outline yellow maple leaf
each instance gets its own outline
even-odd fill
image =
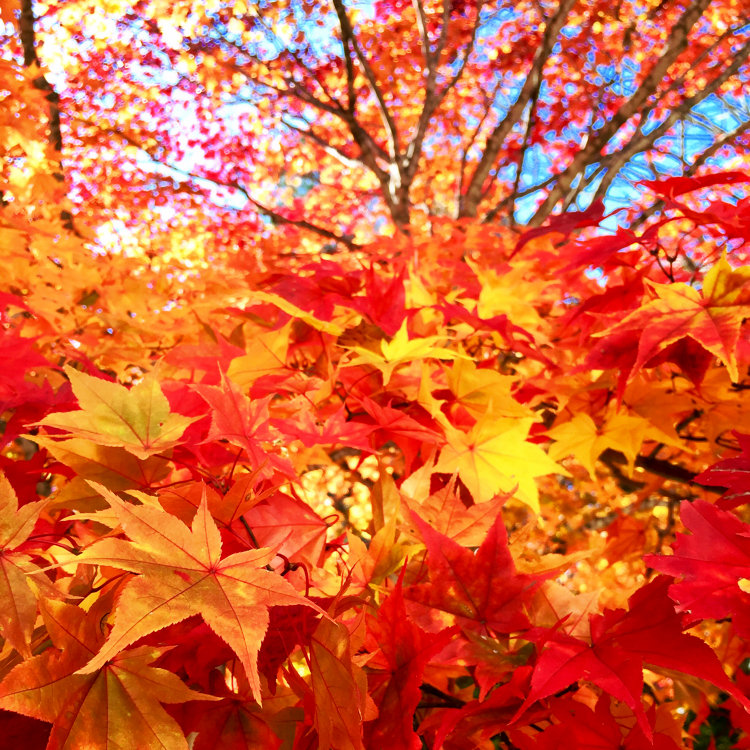
[[[441,346],[447,339],[443,336],[429,336],[410,339],[405,321],[390,341],[384,340],[380,342],[380,352],[370,350],[364,347],[356,346],[348,347],[358,355],[348,362],[345,366],[355,366],[363,364],[368,364],[376,367],[382,371],[384,385],[388,384],[394,370],[401,365],[429,358],[444,360],[448,359],[467,358],[464,354]]]
[[[446,424],[447,444],[442,450],[434,471],[452,474],[457,471],[461,480],[478,503],[490,501],[498,492],[509,493],[538,513],[539,509],[538,490],[534,478],[552,473],[568,474],[537,445],[526,440],[533,419],[500,419],[484,417],[467,434]]]
[[[289,339],[294,321],[290,321],[281,329],[253,335],[246,345],[246,354],[235,358],[231,361],[227,374],[230,379],[243,389],[247,389],[261,376],[285,368],[289,344]]]
[[[598,428],[592,417],[584,413],[578,413],[569,421],[551,428],[546,434],[556,442],[549,449],[549,457],[556,460],[572,454],[576,459],[588,472],[591,477],[595,477],[595,462],[604,451],[610,448],[621,452],[625,455],[632,470],[632,468],[650,424],[647,420],[641,417],[624,414],[613,414]]]
[[[480,419],[485,415],[492,415],[498,417],[514,417],[519,418],[532,417],[534,413],[514,399],[511,393],[511,386],[517,382],[516,378],[504,375],[492,369],[477,368],[474,361],[459,359],[447,373],[448,384],[456,399],[474,418]]]
[[[66,437],[79,437],[89,439],[101,446],[122,447],[141,460],[177,445],[185,429],[195,418],[170,413],[169,403],[161,389],[155,376],[148,374],[141,382],[129,389],[122,385],[87,375],[67,366],[65,370],[81,410],[49,414],[37,425],[66,430]]]

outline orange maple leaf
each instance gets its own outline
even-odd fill
[[[631,369],[630,376],[634,374],[651,359],[671,344],[687,336],[694,340],[724,363],[733,382],[738,382],[739,376],[735,350],[743,320],[750,315],[750,266],[733,270],[724,256],[704,277],[702,292],[684,283],[660,284],[646,280],[656,297],[628,315],[623,320],[596,335],[603,337],[634,330],[640,332],[637,357]]]
[[[4,475],[0,472],[0,632],[14,648],[26,657],[31,656],[30,642],[36,618],[37,608],[36,597],[27,584],[27,573],[36,567],[30,564],[28,553],[13,551],[27,540],[32,531],[41,511],[48,502],[44,500],[26,504],[19,508],[16,495],[10,483]]]
[[[102,639],[100,624],[112,602],[105,599],[97,600],[89,613],[77,606],[54,600],[43,600],[42,612],[47,629],[55,646],[24,662],[11,671],[0,686],[0,707],[53,724],[48,748],[131,747],[146,750],[187,750],[188,744],[178,724],[162,707],[160,703],[176,703],[195,700],[220,700],[216,697],[190,690],[174,673],[150,666],[166,649],[143,646],[121,653],[93,673],[81,674],[75,671],[90,659]]]
[[[312,687],[315,694],[315,724],[319,738],[319,747],[334,748],[341,750],[364,750],[362,739],[362,724],[368,718],[374,718],[366,715],[367,707],[367,681],[364,672],[352,660],[349,634],[347,628],[338,623],[323,619],[313,635],[310,651],[310,663]]]
[[[86,673],[98,670],[128,646],[143,636],[197,614],[234,650],[244,667],[255,699],[261,703],[261,690],[257,667],[257,656],[269,622],[268,607],[304,604],[320,611],[318,607],[301,595],[281,576],[264,569],[275,555],[275,550],[264,548],[235,553],[223,559],[221,538],[204,497],[189,528],[156,505],[136,505],[124,501],[104,487],[91,483],[109,503],[129,541],[112,538],[102,539],[74,558],[60,563],[85,562],[106,565],[141,574],[127,584],[118,600],[113,628],[102,648],[79,672]]]

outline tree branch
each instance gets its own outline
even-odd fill
[[[601,160],[601,164],[606,167],[607,171],[594,196],[593,200],[602,198],[622,167],[635,155],[653,146],[656,140],[662,136],[680,119],[686,118],[691,109],[719,89],[721,85],[738,72],[739,68],[750,56],[750,40],[733,56],[731,64],[696,94],[686,100],[678,107],[673,108],[663,122],[646,134],[640,136],[634,135],[629,142],[618,151]],[[647,116],[644,112],[644,123]],[[644,130],[642,124],[640,130]]]
[[[671,30],[664,53],[649,71],[635,92],[602,127],[594,133],[585,147],[580,150],[566,169],[557,176],[557,182],[528,224],[533,227],[540,226],[552,212],[557,203],[567,192],[576,176],[596,157],[622,125],[639,112],[648,99],[653,95],[671,66],[687,47],[689,33],[712,0],[694,0],[688,6]]]
[[[388,109],[382,92],[378,84],[373,71],[358,41],[342,0],[333,0],[334,5],[337,15],[342,36],[342,44],[351,46],[363,70],[364,74],[377,101],[378,106],[388,139],[390,156],[393,161],[397,161],[399,156],[398,135],[395,123]]]
[[[425,137],[432,116],[461,78],[475,45],[483,3],[483,0],[477,3],[476,15],[469,40],[463,53],[461,61],[455,73],[441,90],[437,91],[437,80],[439,60],[446,44],[452,4],[449,0],[444,0],[441,32],[434,52],[429,53],[429,41],[425,35],[423,44],[427,45],[425,56],[428,74],[425,81],[425,96],[422,110],[420,114],[415,134],[406,150],[407,162],[404,179],[408,191],[417,171]],[[419,17],[424,25],[424,11],[420,0],[415,0],[420,10]]]
[[[49,141],[56,153],[55,159],[56,163],[51,173],[53,178],[60,183],[65,182],[62,160],[62,149],[61,114],[59,104],[59,96],[43,73],[39,73],[31,82],[35,88],[45,93],[45,98],[49,105]],[[41,67],[36,48],[35,23],[32,0],[21,0],[21,11],[19,21],[20,34],[24,60],[24,67]],[[65,209],[61,209],[60,216],[63,226],[77,236],[81,236],[75,226],[71,212]]]
[[[293,226],[306,230],[324,238],[345,246],[350,250],[356,250],[359,246],[347,235],[340,235],[330,230],[303,219],[293,219],[261,203],[251,195],[249,191],[239,182],[219,179],[215,177],[209,177],[185,170],[166,161],[157,156],[153,151],[119,128],[99,128],[99,132],[108,132],[119,137],[129,144],[143,151],[154,163],[192,179],[205,181],[223,187],[239,191],[253,205],[262,213],[270,218],[276,223]]]
[[[651,456],[638,456],[635,461],[635,466],[663,478],[692,485],[713,493],[722,494],[726,488],[709,485],[706,485],[696,482],[695,478],[698,474],[671,462]],[[623,475],[619,468],[627,463],[627,459],[621,452],[608,448],[599,458],[614,474],[624,478],[629,484],[635,485],[642,484]]]
[[[322,148],[327,154],[338,161],[343,165],[350,168],[368,168],[362,160],[348,156],[345,152],[315,133],[311,127],[305,129],[297,126],[282,117],[281,121],[287,127],[303,136]]]
[[[275,223],[294,226],[309,231],[322,237],[343,245],[350,250],[355,250],[358,246],[349,235],[339,235],[327,229],[314,224],[306,220],[292,219],[262,204],[251,196],[241,185],[236,184],[226,184],[230,187],[234,187],[245,195],[250,203],[251,203],[262,213],[272,219]]]
[[[465,193],[461,198],[459,209],[459,217],[472,217],[476,216],[486,180],[509,133],[523,115],[534,91],[540,87],[543,69],[550,55],[558,36],[576,0],[562,0],[553,17],[547,22],[541,42],[535,53],[529,73],[526,78],[516,101],[509,109],[502,121],[497,125],[487,140],[486,146]]]

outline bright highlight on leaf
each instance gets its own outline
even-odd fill
[[[416,362],[426,358],[453,360],[465,357],[462,353],[447,348],[439,344],[445,343],[445,338],[440,336],[416,337],[410,338],[405,322],[390,341],[384,339],[381,343],[379,352],[356,346],[350,348],[358,355],[347,362],[347,366],[353,367],[363,364],[373,365],[382,371],[384,386],[389,383],[393,373],[399,366]]]

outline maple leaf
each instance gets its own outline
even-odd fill
[[[612,257],[624,249],[638,242],[636,235],[628,229],[619,226],[615,234],[592,238],[581,242],[571,243],[567,246],[564,255],[561,259],[568,262],[560,269],[561,273],[565,273],[574,269],[580,269],[587,266],[606,267],[616,264],[618,260],[624,262],[621,256],[617,256],[616,260],[612,261]]]
[[[271,692],[275,691],[277,678],[279,669],[298,645],[308,645],[318,624],[318,613],[307,607],[299,605],[275,607],[270,608],[270,623],[267,635],[263,641],[259,655],[259,670],[267,679]]]
[[[368,438],[373,431],[373,426],[354,421],[348,420],[346,410],[342,407],[328,417],[320,424],[314,415],[307,411],[302,412],[298,420],[278,419],[272,420],[273,425],[283,434],[290,438],[300,440],[305,447],[311,447],[315,445],[331,445],[344,444],[348,447],[366,450],[372,446]]]
[[[277,713],[290,708],[297,702],[297,698],[289,689],[265,700],[262,709],[253,699],[249,685],[241,670],[225,669],[212,671],[210,682],[211,693],[219,699],[214,702],[201,704],[199,712],[188,703],[170,707],[170,712],[180,724],[186,736],[192,736],[191,750],[277,750],[282,742],[270,725]]]
[[[420,732],[425,734],[435,728],[435,735],[430,747],[440,750],[446,745],[453,750],[462,747],[484,747],[491,737],[507,729],[517,708],[528,689],[529,666],[515,669],[509,682],[496,687],[485,700],[469,700],[461,709],[447,709],[428,718],[420,727]],[[531,715],[527,719],[533,725],[535,716]],[[445,742],[455,737],[457,744]]]
[[[221,335],[216,336],[209,329],[210,341],[195,345],[187,344],[180,344],[169,350],[164,357],[164,363],[186,370],[192,373],[196,380],[200,380],[196,375],[197,373],[214,377],[229,366],[231,362],[245,354],[244,350],[231,344]]]
[[[221,387],[197,384],[192,388],[208,403],[212,410],[211,428],[205,441],[225,440],[244,449],[254,466],[265,476],[271,475],[274,469],[291,478],[296,478],[296,474],[289,460],[267,450],[262,443],[273,442],[278,436],[278,432],[272,426],[268,409],[270,397],[251,401],[239,388],[222,373]]]
[[[372,264],[366,274],[366,297],[352,297],[350,303],[353,308],[366,315],[371,321],[377,325],[389,336],[395,335],[403,323],[406,314],[405,301],[404,279],[406,274],[406,267],[404,266],[390,278],[383,278],[382,274],[377,273],[375,268]]]
[[[48,747],[73,748],[137,747],[146,750],[187,750],[188,744],[180,728],[159,704],[201,700],[216,700],[216,698],[190,689],[173,673],[149,665],[165,651],[143,646],[123,652],[91,674],[76,673],[95,652],[102,639],[100,624],[109,604],[100,599],[88,613],[79,607],[53,600],[47,600],[41,605],[45,624],[55,646],[15,667],[0,684],[0,707],[53,724]]]
[[[257,655],[269,622],[268,606],[304,604],[320,611],[317,606],[303,597],[282,577],[265,569],[276,553],[266,548],[236,553],[222,559],[220,533],[209,513],[205,496],[195,515],[190,529],[155,505],[135,505],[122,500],[104,487],[92,483],[110,505],[129,541],[111,538],[98,540],[74,559],[78,562],[92,562],[141,574],[127,583],[118,600],[113,629],[99,652],[80,671],[84,673],[96,671],[128,646],[149,633],[197,614],[235,651],[245,669],[254,697],[260,703],[261,693],[257,667]]]
[[[66,437],[81,437],[103,446],[122,447],[140,459],[144,459],[178,445],[183,432],[195,419],[170,412],[169,403],[162,391],[154,374],[148,374],[138,383],[129,389],[116,383],[87,375],[67,366],[65,370],[81,409],[81,411],[52,413],[36,424],[66,431]]]
[[[734,383],[739,379],[735,350],[743,320],[750,315],[750,266],[733,270],[724,256],[705,275],[702,293],[685,283],[661,284],[646,280],[648,286],[657,297],[628,314],[622,321],[595,335],[606,338],[634,331],[639,333],[638,354],[630,369],[631,376],[669,345],[687,336],[693,339],[725,364]]]
[[[40,513],[49,502],[45,500],[28,503],[19,508],[16,494],[4,474],[0,472],[0,632],[7,641],[25,657],[31,656],[30,644],[37,613],[37,602],[34,594],[27,584],[27,574],[36,569],[30,562],[28,554],[18,548],[27,540],[34,528]]]
[[[40,367],[49,367],[50,363],[35,349],[34,340],[21,336],[19,332],[11,329],[4,329],[0,335],[0,361],[14,362],[14,368],[4,368],[0,373],[0,403],[15,400],[29,385],[25,380],[25,373],[29,370]]]
[[[160,489],[159,494],[159,503],[166,512],[182,520],[186,525],[191,522],[205,494],[210,514],[221,527],[228,527],[252,507],[264,499],[264,494],[255,491],[259,481],[259,472],[251,473],[236,473],[230,486],[223,495],[204,483],[197,481]]]
[[[750,580],[750,526],[732,513],[721,509],[701,499],[692,502],[684,501],[680,507],[681,521],[690,534],[679,534],[674,544],[674,554],[670,556],[646,555],[646,563],[660,571],[679,578],[670,588],[670,595],[679,605],[680,610],[689,612],[692,617],[720,619],[733,615],[744,635],[750,635],[750,618],[747,613],[750,606],[750,594],[747,586],[742,587],[740,582]]]
[[[498,515],[485,540],[475,553],[436,531],[415,514],[411,514],[427,547],[426,561],[430,576],[430,582],[411,585],[404,594],[409,600],[450,614],[456,622],[481,624],[498,633],[512,633],[528,628],[529,622],[523,608],[541,582],[543,577],[517,573],[507,543],[507,535],[501,514]]]
[[[379,448],[391,441],[401,448],[407,470],[410,469],[417,454],[427,446],[434,445],[442,445],[445,441],[441,432],[428,420],[424,420],[423,415],[417,414],[423,421],[414,418],[403,410],[394,408],[389,405],[382,406],[368,397],[363,397],[359,402],[360,407],[368,415],[362,419],[371,419],[373,423],[370,440],[372,447]],[[354,424],[362,424],[358,421]]]
[[[328,526],[309,506],[300,500],[281,493],[275,493],[272,497],[257,504],[245,511],[243,515],[244,521],[252,528],[256,541],[262,546],[272,548],[293,562],[305,564],[313,568],[319,565],[322,557]],[[242,534],[243,528],[235,522],[238,534]]]
[[[335,750],[364,750],[362,739],[362,725],[366,712],[367,692],[364,671],[352,661],[349,633],[344,625],[325,619],[320,621],[310,643],[310,665],[312,685],[315,697],[315,715],[314,720],[319,739],[319,747]]]
[[[653,190],[659,195],[665,198],[672,198],[695,190],[720,184],[730,184],[750,182],[750,175],[739,171],[723,171],[717,173],[685,177],[673,177],[657,180],[644,180],[639,183]]]
[[[717,503],[723,508],[728,509],[736,507],[750,501],[750,435],[742,434],[734,430],[733,433],[739,442],[742,452],[741,456],[725,458],[710,467],[696,476],[695,481],[704,485],[726,487],[727,490]]]
[[[599,609],[597,603],[600,595],[599,591],[574,594],[564,586],[552,580],[546,580],[536,591],[534,596],[529,605],[529,614],[536,627],[560,628],[562,632],[573,636],[581,640],[588,640],[590,636],[590,616],[598,613]]]
[[[280,739],[258,713],[256,706],[247,700],[239,699],[234,696],[228,696],[223,702],[211,705],[200,712],[189,712],[189,721],[184,722],[190,734],[194,732],[198,734],[191,746],[191,750],[258,750],[277,750],[281,745]]]
[[[635,714],[644,733],[651,739],[652,730],[641,703],[643,683],[643,666],[680,672],[707,680],[732,695],[750,711],[750,702],[725,674],[715,653],[706,643],[696,637],[683,632],[682,618],[675,610],[667,594],[671,579],[667,576],[660,576],[631,595],[628,610],[609,610],[590,618],[591,644],[562,634],[553,634],[543,646],[532,675],[530,690],[516,717],[535,702],[563,690],[582,677],[596,684],[613,697],[625,703]]]
[[[466,640],[457,642],[459,659],[464,663],[473,667],[472,675],[478,689],[476,696],[480,702],[484,701],[488,694],[499,685],[506,683],[519,668],[524,668],[528,675],[531,670],[527,666],[533,646],[521,640],[499,639],[491,635],[464,630],[462,634]]]
[[[626,750],[647,750],[655,747],[661,750],[678,750],[682,747],[680,723],[672,718],[668,704],[649,708],[647,715],[653,734],[653,741],[648,740],[639,725],[632,725],[632,715],[623,704],[614,705],[614,701],[608,696],[602,695],[593,709],[580,701],[566,697],[552,700],[550,712],[556,722],[531,738],[517,730],[511,730],[508,734],[512,742],[521,750],[557,750],[562,747],[574,747],[578,750],[601,750],[619,748]]]
[[[148,488],[166,477],[169,472],[169,460],[160,456],[151,456],[143,461],[124,448],[103,446],[83,438],[73,438],[60,441],[49,436],[37,435],[34,441],[45,448],[63,464],[73,470],[78,477],[65,486],[55,498],[55,505],[84,511],[103,507],[101,496],[86,485],[83,479],[89,479],[105,485],[114,491]]]
[[[465,358],[464,354],[441,345],[446,341],[447,337],[438,335],[409,338],[406,320],[396,332],[390,340],[382,340],[380,344],[381,351],[377,352],[360,346],[352,346],[348,349],[358,354],[346,363],[347,368],[364,364],[371,365],[379,369],[383,375],[383,385],[388,384],[395,369],[402,365],[429,358],[439,359],[443,360]]]
[[[479,369],[472,360],[456,360],[451,368],[446,371],[448,386],[455,396],[456,402],[465,408],[474,419],[479,420],[490,414],[496,417],[524,418],[533,416],[532,411],[512,397],[511,390],[515,382],[515,378],[501,374],[493,369]]]
[[[579,412],[569,421],[555,426],[546,433],[556,442],[549,448],[549,457],[556,461],[571,453],[586,469],[592,478],[596,476],[595,461],[605,451],[610,448],[624,453],[632,470],[636,458],[640,449],[649,425],[643,417],[612,413],[599,428],[590,416],[583,412]]]
[[[419,750],[423,744],[413,728],[413,715],[422,696],[420,688],[425,668],[431,659],[456,636],[455,630],[450,628],[437,633],[428,633],[408,619],[402,588],[403,572],[394,589],[378,608],[377,616],[367,616],[367,644],[373,656],[368,660],[366,669],[370,694],[379,709],[378,718],[365,724],[364,735],[367,747],[389,747],[401,750]]]
[[[316,311],[313,313],[309,313],[281,296],[272,292],[263,290],[254,290],[251,296],[253,301],[270,303],[289,315],[304,322],[312,328],[319,331],[331,334],[335,336],[340,336],[344,331],[343,327],[337,322],[325,320],[327,312]]]
[[[434,471],[452,474],[457,471],[461,480],[469,490],[477,503],[488,502],[499,492],[510,493],[533,510],[539,512],[538,490],[534,478],[551,473],[567,474],[565,470],[557,464],[538,446],[526,440],[532,419],[492,419],[488,417],[478,421],[467,434],[446,424],[447,444],[442,449]]]
[[[437,531],[464,547],[479,546],[489,530],[493,526],[503,504],[508,500],[507,496],[499,495],[487,502],[475,504],[467,508],[456,494],[455,482],[453,478],[447,486],[421,500],[404,500],[405,504]],[[409,493],[413,484],[407,479],[401,486],[401,491]]]
[[[510,257],[515,255],[534,238],[551,233],[562,234],[566,236],[576,229],[598,224],[605,216],[605,206],[601,200],[595,200],[586,210],[578,212],[567,212],[549,219],[545,226],[537,227],[526,230],[519,239]]]
[[[227,371],[228,379],[242,388],[246,388],[253,384],[260,376],[279,371],[285,369],[287,356],[289,348],[289,339],[294,321],[290,321],[280,329],[255,335],[247,342],[246,351],[243,355],[232,359]]]

